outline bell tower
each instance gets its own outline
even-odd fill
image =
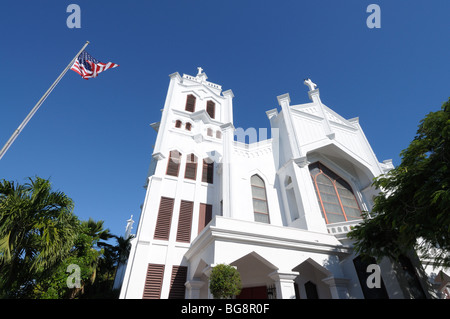
[[[222,214],[222,174],[228,172],[219,165],[224,153],[224,140],[229,141],[227,129],[222,128],[232,126],[232,104],[233,94],[231,90],[222,92],[222,86],[208,81],[208,77],[200,66],[196,76],[176,73],[169,75],[170,81],[160,121],[150,125],[158,132],[148,175],[146,197],[143,205],[135,242],[129,261],[120,298],[174,298],[183,296],[188,266],[184,256],[193,241],[214,216]],[[227,138],[223,138],[226,131]]]

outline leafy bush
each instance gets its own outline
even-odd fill
[[[209,287],[211,292],[215,299],[226,299],[236,295],[240,294],[242,288],[240,275],[238,271],[232,266],[225,264],[217,264],[212,270],[210,277],[210,283]]]

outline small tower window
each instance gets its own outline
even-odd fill
[[[182,124],[183,123],[179,120],[178,119],[175,123],[175,127],[177,128],[181,128]]]
[[[190,94],[187,96],[185,110],[189,112],[193,112],[195,111],[196,97],[194,95]]]
[[[222,136],[221,131],[216,131],[216,138],[221,139]]]
[[[206,110],[210,117],[213,119],[215,118],[215,103],[212,101],[207,101],[207,105]]]
[[[188,122],[188,123],[185,124],[185,128],[187,131],[191,131],[192,125],[192,124]]]
[[[213,130],[211,128],[207,128],[207,136],[208,136],[212,137],[213,135]]]

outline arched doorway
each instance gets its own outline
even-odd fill
[[[310,258],[309,258],[294,268],[293,271],[297,271],[301,274],[295,279],[296,293],[296,297],[299,299],[330,299],[332,298],[329,286],[323,280],[333,275],[331,272]]]
[[[273,279],[271,279],[269,275],[278,269],[278,268],[255,252],[252,252],[232,262],[231,265],[236,267],[241,276],[242,288],[241,294],[235,298],[239,299],[276,299],[276,293]]]

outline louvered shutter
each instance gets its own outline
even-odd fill
[[[203,162],[202,177],[202,182],[213,183],[213,182],[214,162],[208,163],[204,158]],[[208,161],[210,161],[209,158]]]
[[[186,163],[185,178],[194,180],[196,179],[197,167],[197,157],[193,154],[189,154],[187,157]]]
[[[191,94],[187,96],[185,110],[190,112],[194,112],[195,111],[196,97],[193,95]]]
[[[198,228],[198,233],[200,233],[211,220],[212,218],[212,205],[200,203],[199,219]]]
[[[176,240],[178,242],[185,242],[189,243],[190,242],[193,207],[193,202],[187,201],[183,201],[182,199],[180,206],[180,210]]]
[[[215,118],[215,103],[212,101],[207,101],[207,106],[206,110],[210,117],[213,119]]]
[[[180,163],[181,159],[181,153],[175,150],[174,151],[170,151],[170,155],[169,156],[167,169],[166,174],[169,175],[174,176],[178,176]]]
[[[169,295],[169,299],[185,299],[185,285],[187,278],[187,267],[183,266],[173,266],[172,270],[171,283]]]
[[[160,203],[155,231],[154,235],[154,239],[168,240],[169,238],[171,223],[173,209],[174,203],[174,199],[170,198],[162,197]]]
[[[143,295],[143,299],[160,299],[162,285],[163,281],[164,269],[164,265],[158,264],[148,264],[148,266],[145,283]]]

